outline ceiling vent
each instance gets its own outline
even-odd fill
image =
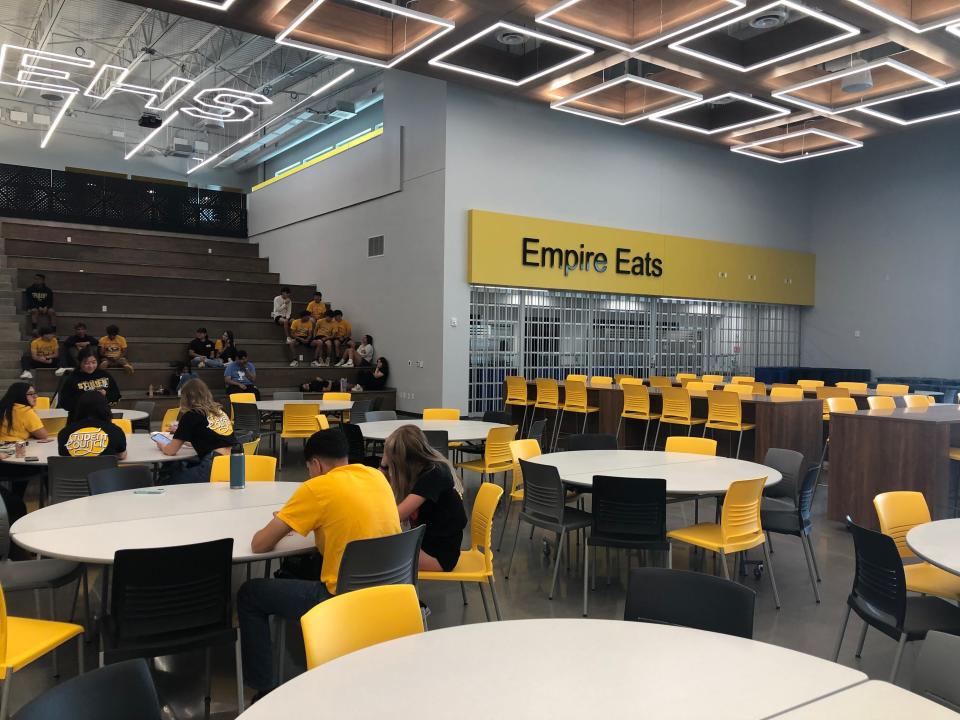
[[[749,20],[749,26],[755,29],[762,30],[770,30],[786,24],[789,18],[789,10],[783,6],[779,6],[757,15]]]
[[[173,150],[169,154],[176,157],[192,157],[195,153],[192,141],[184,138],[174,137],[173,142]]]

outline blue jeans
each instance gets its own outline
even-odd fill
[[[211,452],[196,461],[183,461],[176,463],[171,463],[172,467],[168,478],[164,484],[176,484],[209,483],[213,460],[218,453]]]
[[[238,591],[237,604],[241,638],[244,684],[262,693],[272,690],[277,684],[274,674],[273,650],[270,632],[269,619],[273,615],[282,617],[299,629],[300,618],[316,605],[332,597],[324,583],[317,581],[290,579],[267,579],[259,578],[246,581]]]
[[[218,358],[207,358],[196,356],[191,359],[191,365],[194,367],[198,367],[202,361],[206,367],[213,368],[223,368],[224,364],[222,360]]]

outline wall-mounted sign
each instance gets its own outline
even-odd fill
[[[469,212],[469,256],[468,283],[504,286],[801,305],[814,305],[814,254],[644,232],[473,210]]]

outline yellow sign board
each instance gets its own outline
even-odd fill
[[[469,212],[469,256],[468,283],[489,285],[671,297],[801,305],[814,305],[815,255],[807,253],[550,220],[475,210]]]

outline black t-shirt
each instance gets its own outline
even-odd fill
[[[108,372],[98,369],[88,374],[78,369],[64,376],[58,395],[58,406],[71,412],[82,393],[89,391],[104,391],[108,402],[113,403],[120,399],[120,392],[115,380]]]
[[[88,335],[81,337],[77,335],[71,335],[63,343],[68,347],[75,348],[78,343],[88,343],[87,347],[92,347],[94,348],[98,346],[98,339],[92,336]]]
[[[220,353],[219,357],[225,364],[232,361],[236,360],[237,355],[237,351],[234,346],[230,345],[225,347]]]
[[[215,415],[205,415],[198,410],[190,410],[182,415],[173,438],[191,443],[198,457],[202,458],[209,453],[219,448],[230,447],[237,443],[231,422],[228,416],[221,411]]]
[[[464,526],[468,523],[462,499],[457,489],[452,475],[448,467],[438,464],[431,467],[421,474],[410,492],[425,498],[424,503],[418,508],[416,518],[413,524],[426,526],[422,547],[424,552],[436,558],[445,571],[451,571],[456,565],[459,558]]]
[[[210,358],[214,356],[215,344],[210,338],[203,340],[195,338],[189,344],[188,348],[201,357]]]
[[[53,291],[45,285],[34,284],[24,289],[26,308],[33,309],[43,307],[53,307]]]
[[[93,457],[101,455],[117,455],[125,451],[127,446],[125,434],[121,428],[111,422],[105,422],[96,419],[76,420],[58,432],[58,451],[60,456],[85,457]]]

